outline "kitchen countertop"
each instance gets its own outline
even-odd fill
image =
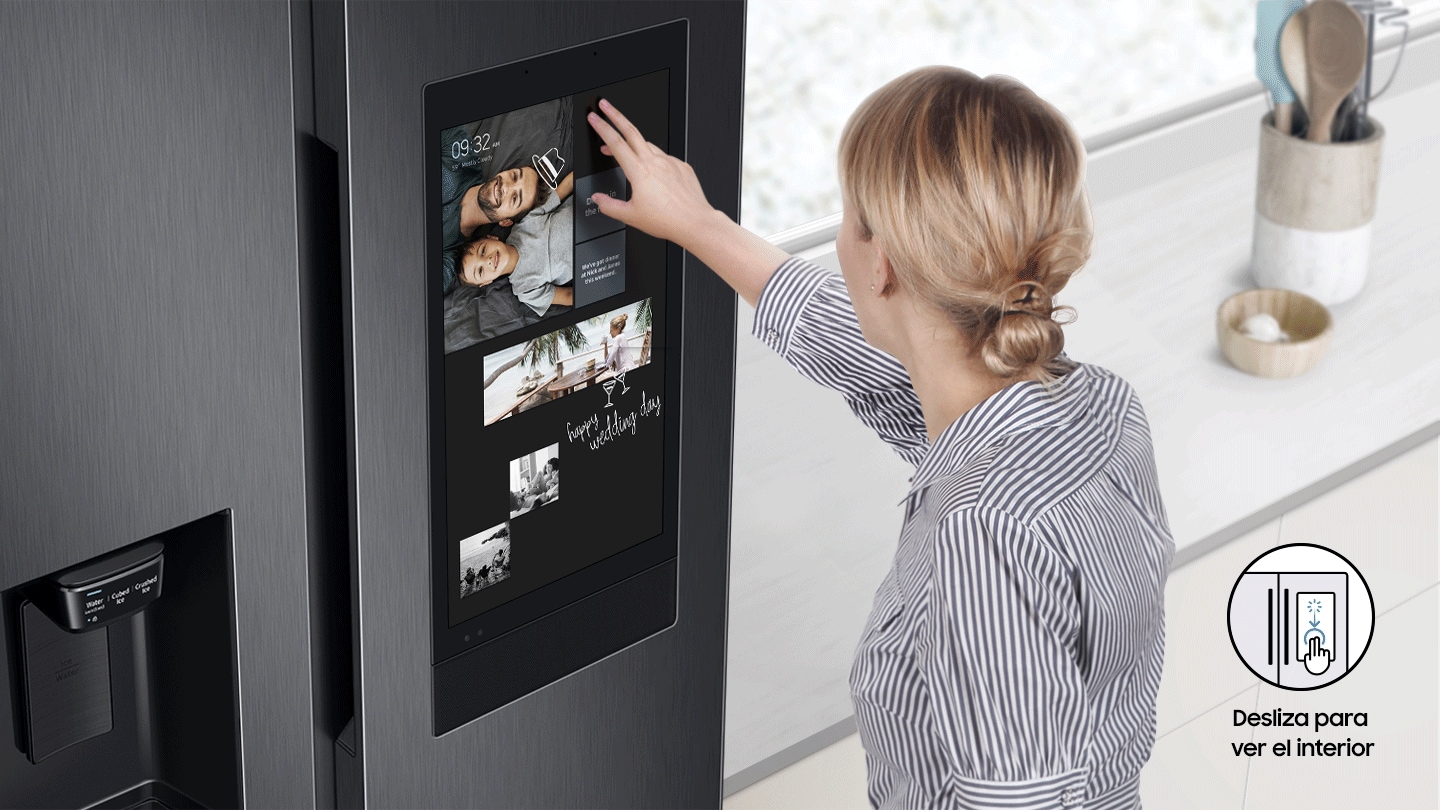
[[[1440,420],[1440,195],[1435,194],[1440,161],[1440,82],[1372,105],[1372,115],[1387,128],[1369,275],[1364,290],[1353,300],[1333,307],[1334,333],[1327,355],[1307,374],[1288,380],[1266,380],[1239,372],[1220,354],[1215,335],[1215,311],[1226,296],[1254,286],[1248,274],[1257,154],[1252,148],[1095,206],[1096,245],[1091,263],[1076,276],[1059,301],[1076,307],[1080,318],[1067,330],[1070,355],[1112,369],[1134,385],[1150,419],[1162,491],[1178,550],[1230,539],[1251,517],[1388,447],[1424,433]]]

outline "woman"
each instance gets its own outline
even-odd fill
[[[553,457],[546,462],[542,470],[544,477],[545,485],[543,495],[545,504],[551,502],[558,498],[558,457]]]
[[[540,467],[530,479],[526,493],[526,506],[527,510],[546,504],[551,500],[551,467],[548,463]],[[559,462],[555,459],[551,459],[552,462]]]
[[[623,373],[635,367],[633,353],[628,344],[628,340],[623,335],[624,329],[628,320],[628,314],[622,313],[611,320],[609,325],[610,333],[608,350],[605,361],[606,367],[616,373]]]
[[[1067,359],[1055,296],[1088,258],[1092,233],[1083,182],[1083,148],[1060,114],[1016,81],[948,68],[925,68],[896,79],[862,102],[842,133],[839,164],[844,211],[836,246],[843,279],[777,249],[710,207],[691,167],[663,154],[606,102],[590,121],[624,169],[633,190],[630,202],[597,195],[601,213],[682,245],[757,307],[754,332],[808,378],[842,392],[857,416],[915,466],[894,565],[880,586],[851,671],[851,691],[867,763],[870,802],[879,807],[1138,808],[1138,777],[1153,744],[1155,704],[1163,654],[1163,587],[1173,546],[1160,500],[1146,419],[1130,386],[1110,372]]]

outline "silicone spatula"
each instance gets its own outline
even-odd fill
[[[1282,28],[1289,17],[1304,5],[1304,0],[1258,0],[1257,7],[1255,43],[1256,75],[1269,92],[1275,105],[1274,120],[1276,128],[1288,135],[1292,130],[1292,106],[1296,99],[1295,92],[1286,78],[1280,57],[1280,36]]]
[[[1284,74],[1295,94],[1295,104],[1304,114],[1309,115],[1308,74],[1306,62],[1306,27],[1308,19],[1303,8],[1290,16],[1282,26],[1279,43],[1280,58]],[[1294,134],[1293,128],[1286,134]]]
[[[1337,108],[1346,96],[1350,94],[1363,75],[1366,57],[1367,37],[1365,25],[1359,14],[1342,0],[1317,0],[1295,14],[1306,16],[1306,55],[1309,102],[1306,106],[1311,118],[1307,139],[1313,142],[1330,142],[1331,128]]]

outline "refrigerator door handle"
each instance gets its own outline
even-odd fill
[[[1284,596],[1282,636],[1284,646],[1283,649],[1283,664],[1287,666],[1290,664],[1290,638],[1289,634],[1290,622],[1290,591],[1287,587],[1283,592]]]

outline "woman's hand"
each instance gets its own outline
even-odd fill
[[[692,167],[647,141],[635,126],[607,101],[602,99],[599,106],[610,121],[593,112],[588,115],[589,122],[605,143],[600,151],[614,157],[620,165],[632,189],[630,201],[620,200],[598,192],[592,198],[603,214],[654,236],[686,246],[697,227],[712,221],[718,212],[710,205]]]
[[[673,157],[645,139],[638,129],[606,100],[600,100],[600,109],[610,121],[593,112],[588,115],[588,121],[605,143],[601,151],[616,158],[631,187],[631,200],[623,201],[599,192],[591,196],[602,214],[683,247],[713,269],[749,303],[755,305],[767,281],[788,254],[758,236],[747,231],[710,205],[694,171],[688,164]]]

